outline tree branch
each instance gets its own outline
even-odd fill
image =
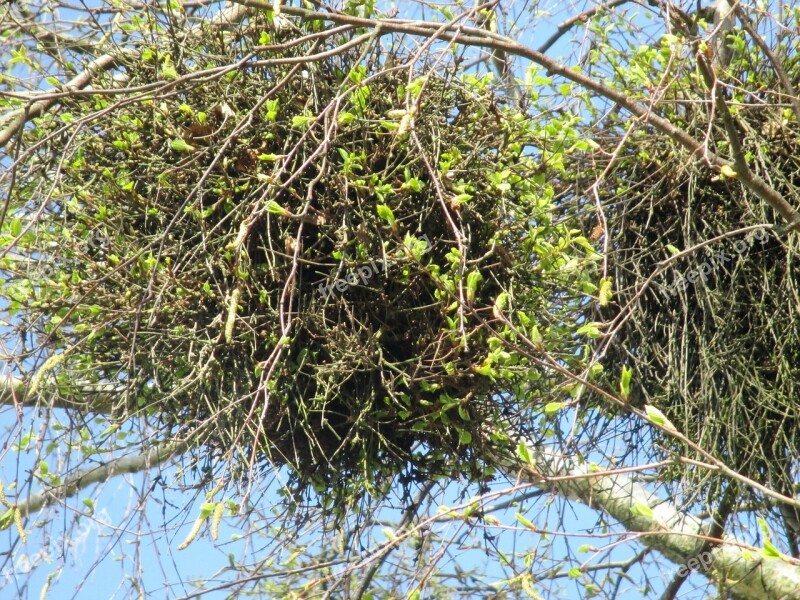
[[[0,148],[2,148],[19,133],[20,129],[30,120],[43,114],[53,107],[64,93],[83,89],[89,85],[95,76],[102,72],[110,70],[118,66],[126,60],[135,60],[140,54],[138,50],[127,49],[112,53],[104,54],[88,63],[83,71],[59,88],[42,93],[42,100],[32,101],[29,105],[12,111],[0,117]],[[251,13],[252,9],[240,4],[235,4],[220,12],[207,22],[212,28],[220,30],[228,28],[231,23],[239,22]],[[187,35],[197,35],[201,33],[201,25],[191,27]]]
[[[581,463],[563,455],[540,447],[523,438],[523,442],[532,458],[532,464],[527,466],[514,457],[495,456],[495,466],[512,475],[522,472],[521,477],[540,487],[548,487],[564,498],[575,500],[601,511],[614,518],[630,532],[637,532],[642,543],[658,551],[671,561],[681,566],[703,549],[712,532],[719,531],[714,526],[678,510],[673,503],[661,500],[646,491],[642,486],[626,473],[596,472],[585,462]],[[728,589],[736,596],[774,600],[800,599],[800,568],[789,558],[766,557],[734,539],[724,539],[720,544],[707,550],[708,560],[700,561],[697,570],[707,575],[717,574],[729,585]]]
[[[0,405],[8,405],[18,407],[31,407],[44,406],[51,408],[78,410],[100,414],[108,414],[112,412],[114,399],[119,397],[120,390],[112,384],[86,384],[81,387],[79,381],[76,385],[84,395],[83,401],[69,401],[55,393],[50,399],[43,401],[41,391],[30,391],[30,381],[4,374],[0,379]]]
[[[719,506],[713,516],[713,521],[708,533],[708,538],[693,556],[689,560],[698,558],[703,559],[703,555],[707,553],[718,544],[724,533],[726,521],[735,508],[738,486],[736,482],[729,482]],[[690,568],[680,568],[674,578],[662,595],[660,600],[674,600],[683,584],[691,572]]]
[[[702,553],[711,558],[701,561],[697,570],[708,575],[722,572],[727,580],[736,582],[731,591],[744,597],[761,597],[766,600],[800,598],[800,568],[788,559],[765,557],[733,539],[724,540],[712,549],[708,541],[718,539],[724,519],[718,516],[709,524],[678,510],[673,504],[659,499],[647,491],[626,472],[595,472],[590,467],[563,455],[537,446],[526,440],[525,445],[533,458],[532,465],[523,465],[517,457],[497,455],[491,458],[495,467],[513,476],[521,472],[524,479],[542,489],[548,489],[569,500],[575,500],[602,511],[615,519],[629,531],[637,533],[640,541],[647,546],[658,551],[675,564],[685,566],[688,560]],[[78,472],[69,478],[65,484],[40,492],[17,504],[22,515],[28,515],[71,496],[92,484],[102,482],[118,474],[138,472],[163,463],[189,447],[184,441],[157,445],[141,455],[116,459],[100,466]],[[27,398],[27,384],[20,379],[7,376],[0,378],[0,403],[32,406],[36,401]],[[76,408],[73,404],[62,408]],[[514,437],[513,432],[505,432]]]
[[[184,452],[189,448],[185,442],[171,442],[173,443],[158,444],[142,454],[114,459],[102,465],[88,469],[78,471],[74,474],[63,484],[31,495],[27,498],[16,503],[16,507],[24,517],[36,512],[47,506],[54,504],[74,495],[93,484],[102,482],[114,476],[126,473],[136,473],[162,464],[177,454]]]
[[[48,92],[48,97],[34,102],[23,108],[14,110],[0,118],[0,148],[4,147],[28,121],[43,114],[58,102],[59,95]],[[64,85],[58,92],[69,92],[85,88],[98,73],[109,70],[118,65],[126,53],[122,52],[116,55],[106,54],[90,62],[84,70]],[[135,54],[128,51],[128,55]]]
[[[770,62],[778,78],[791,105],[797,119],[800,120],[800,100],[784,68],[764,40],[753,27],[751,22],[741,4],[737,4],[734,9],[736,15],[739,19],[744,29],[748,33]]]
[[[578,23],[583,23],[600,13],[626,3],[631,0],[611,0],[610,2],[595,6],[583,12],[568,18],[558,25],[555,31],[537,50],[539,53],[544,54],[568,31]]]

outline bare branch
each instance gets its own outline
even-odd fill
[[[114,476],[129,473],[135,473],[161,465],[177,454],[185,452],[188,448],[188,444],[181,442],[157,444],[142,454],[114,459],[102,465],[88,469],[78,471],[67,479],[66,483],[62,484],[32,495],[16,504],[17,508],[23,516],[27,516],[38,511],[47,506],[54,504],[74,495],[93,484],[100,483]]]
[[[785,70],[775,55],[763,39],[754,28],[747,15],[739,3],[734,10],[744,29],[748,33],[770,62],[782,86],[791,105],[796,117],[800,120],[800,99]]]

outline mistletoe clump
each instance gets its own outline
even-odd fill
[[[54,187],[26,249],[48,255],[53,269],[34,278],[19,301],[44,348],[63,356],[57,370],[60,394],[79,400],[80,382],[115,384],[86,408],[124,416],[143,415],[178,435],[248,462],[263,459],[289,467],[296,478],[340,500],[363,488],[373,490],[399,472],[409,481],[464,470],[471,477],[482,476],[479,456],[507,443],[492,422],[513,416],[514,402],[548,384],[549,374],[513,345],[521,333],[545,347],[559,339],[553,359],[577,360],[570,338],[569,312],[578,306],[595,256],[590,244],[554,216],[554,182],[537,156],[537,135],[522,116],[492,92],[490,78],[449,79],[432,71],[381,72],[375,55],[350,50],[303,62],[297,58],[342,45],[347,34],[293,44],[272,44],[270,21],[251,19],[238,43],[209,37],[174,54],[166,47],[148,46],[119,69],[130,88],[161,80],[175,82],[121,103],[102,95],[80,97],[64,108],[82,124],[61,139],[62,161]],[[32,142],[64,126],[44,117],[28,135]],[[247,42],[258,47],[242,60]]]
[[[634,371],[633,404],[657,406],[682,433],[738,471],[792,496],[795,479],[789,459],[800,451],[800,415],[796,401],[800,351],[800,323],[796,314],[800,268],[797,235],[781,235],[775,225],[783,220],[741,182],[746,173],[712,171],[701,156],[689,156],[682,148],[645,128],[630,136],[636,142],[625,148],[612,165],[598,156],[596,164],[614,174],[600,186],[607,227],[603,228],[592,218],[598,232],[608,236],[609,262],[617,291],[616,303],[604,309],[592,308],[591,318],[613,322],[617,334],[604,350],[606,365],[629,363]],[[741,54],[720,76],[725,82],[747,77],[749,92],[737,89],[711,101],[709,88],[691,65],[669,63],[671,84],[657,113],[684,128],[698,139],[707,139],[710,152],[729,157],[733,141],[748,150],[747,162],[752,173],[770,182],[786,199],[795,199],[798,183],[797,155],[800,150],[800,108],[781,95],[783,85],[765,56]],[[611,120],[605,141],[611,147],[627,138],[626,123]],[[702,473],[693,467],[677,467],[672,479],[706,487],[695,479]],[[787,63],[787,77],[795,88],[800,84],[800,69],[795,58]],[[703,456],[668,437],[663,442],[676,451],[703,460]],[[723,101],[730,116],[723,116]]]

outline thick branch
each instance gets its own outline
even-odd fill
[[[4,374],[0,379],[0,405],[8,405],[18,407],[42,407],[77,410],[101,414],[108,414],[112,412],[114,400],[119,398],[120,390],[111,384],[88,384],[81,386],[77,384],[73,387],[78,387],[82,396],[82,400],[68,400],[58,394],[47,397],[48,389],[30,392],[30,381]],[[73,393],[68,396],[77,398],[77,394]]]
[[[59,95],[51,94],[41,100],[35,101],[26,107],[15,110],[0,119],[0,147],[4,146],[16,135],[26,122],[43,114],[57,103]],[[64,85],[60,92],[67,92],[82,89],[89,85],[94,77],[99,73],[113,68],[118,65],[125,53],[114,55],[107,54],[91,61],[84,70]]]
[[[91,485],[105,481],[114,476],[127,473],[136,473],[162,464],[174,456],[187,450],[188,444],[180,443],[174,443],[154,445],[150,450],[140,455],[118,458],[96,467],[79,471],[72,476],[63,484],[32,495],[16,504],[23,517],[38,511],[47,506],[54,504],[74,495]]]
[[[136,456],[124,457],[112,460],[102,465],[79,471],[70,476],[65,483],[32,495],[16,504],[23,517],[71,496],[93,484],[102,482],[116,475],[139,472],[159,465],[188,449],[188,444],[181,441],[155,445],[145,453]],[[0,405],[35,406],[42,404],[41,392],[30,393],[30,382],[7,375],[0,377]],[[102,407],[110,407],[114,392],[111,385],[101,385],[87,386],[84,403],[70,403],[57,399],[49,402],[48,407],[85,410],[95,412],[107,412]]]
[[[708,537],[692,558],[701,558],[713,548],[719,544],[718,540],[722,539],[725,529],[725,523],[735,508],[738,486],[735,482],[729,482],[718,509],[713,516],[713,521],[708,533]],[[690,574],[690,569],[679,569],[674,578],[662,595],[660,600],[675,600],[680,589]]]
[[[524,477],[543,489],[549,489],[568,499],[578,501],[607,513],[631,532],[637,532],[642,543],[660,552],[671,561],[682,567],[691,558],[700,556],[698,569],[706,574],[723,573],[728,581],[737,582],[732,591],[740,597],[787,598],[800,598],[795,592],[800,589],[800,569],[779,558],[766,558],[731,539],[725,540],[712,549],[707,540],[718,537],[718,529],[678,510],[672,503],[662,501],[647,492],[632,478],[624,473],[596,473],[586,464],[581,464],[560,454],[525,443],[534,461],[535,469],[521,464],[515,457],[495,456],[494,463],[497,468],[512,474],[522,471]],[[27,515],[73,495],[92,484],[104,481],[115,475],[136,472],[161,464],[188,447],[183,442],[154,447],[142,455],[113,460],[106,464],[76,473],[64,484],[36,494],[18,504],[21,514]],[[29,394],[28,383],[20,379],[7,376],[0,378],[0,403],[19,405],[35,405],[40,400],[39,393]],[[92,408],[106,394],[101,390],[93,390],[87,393],[86,407]],[[62,408],[77,408],[73,404]]]
[[[683,566],[692,557],[705,548],[705,543],[714,527],[677,509],[673,503],[661,500],[646,491],[642,486],[626,473],[596,473],[586,464],[525,442],[535,466],[521,466],[518,460],[508,457],[495,457],[496,466],[511,474],[522,471],[522,476],[538,486],[549,488],[565,498],[575,500],[608,514],[631,532],[639,532],[639,541],[658,551],[675,564]],[[800,568],[780,558],[765,557],[733,539],[723,539],[719,545],[707,550],[704,559],[697,561],[697,570],[708,575],[717,574],[730,585],[730,590],[736,597],[759,598],[764,600],[800,598]]]

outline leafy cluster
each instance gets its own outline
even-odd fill
[[[800,453],[800,416],[796,403],[800,341],[796,308],[800,272],[797,237],[779,235],[771,225],[782,219],[742,184],[745,173],[711,171],[701,156],[689,156],[683,148],[645,127],[630,129],[631,124],[614,117],[605,133],[607,144],[613,146],[624,136],[632,141],[611,164],[599,157],[599,167],[614,173],[601,185],[606,227],[591,217],[599,234],[608,235],[609,261],[617,291],[615,304],[603,310],[593,305],[590,318],[612,322],[619,332],[605,350],[605,365],[629,364],[634,372],[634,404],[658,406],[682,433],[738,471],[793,496],[791,457]],[[652,85],[662,85],[663,100],[653,110],[698,138],[707,140],[709,151],[730,157],[736,144],[751,150],[744,157],[751,173],[768,181],[779,193],[796,203],[800,141],[799,113],[781,92],[785,90],[769,60],[754,44],[748,52],[739,36],[727,41],[736,50],[733,63],[726,69],[716,66],[717,85],[728,87],[717,99],[696,62],[678,61],[675,57],[703,53],[704,47],[689,35],[666,35],[660,46],[638,52],[639,73],[646,68]],[[796,42],[787,51],[787,78],[795,90],[800,83]],[[735,132],[734,140],[723,122],[723,103],[727,106]],[[692,451],[668,438],[663,442],[682,454],[694,455]],[[692,473],[679,469],[672,478],[697,483]]]
[[[295,477],[340,503],[366,489],[374,491],[401,473],[407,482],[463,471],[471,478],[486,476],[480,457],[507,442],[493,423],[512,418],[519,403],[553,386],[550,373],[514,344],[524,334],[565,365],[580,360],[574,315],[592,289],[594,249],[568,222],[555,219],[556,176],[542,159],[540,132],[492,91],[491,77],[454,79],[418,70],[380,73],[380,58],[373,48],[341,50],[359,31],[287,43],[287,32],[264,17],[245,23],[239,37],[209,36],[175,50],[171,44],[146,46],[126,59],[115,78],[142,92],[117,103],[109,95],[89,94],[69,99],[60,115],[42,116],[24,136],[53,185],[43,206],[31,207],[43,179],[34,170],[14,188],[15,211],[6,234],[39,268],[10,265],[9,297],[41,348],[60,358],[48,365],[64,402],[119,416],[144,415],[173,433],[250,465],[262,460],[288,465]],[[318,22],[299,23],[307,34],[320,30]],[[88,386],[106,386],[86,404]]]

